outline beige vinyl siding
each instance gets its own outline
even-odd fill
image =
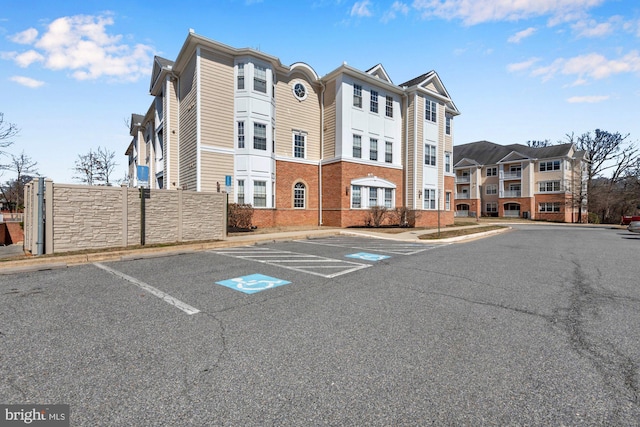
[[[445,128],[446,124],[445,121],[446,117],[445,110],[445,105],[441,103],[438,103],[437,121],[438,125],[438,156],[437,160],[438,180],[438,188],[443,190],[444,186],[444,163],[445,141]],[[442,199],[440,203],[444,203]],[[440,207],[444,208],[444,205]]]
[[[217,183],[219,183],[221,191],[225,191],[225,176],[227,175],[234,176],[234,156],[231,154],[218,153],[206,151],[201,152],[202,181],[201,184],[201,191],[206,192],[217,192]],[[230,193],[233,194],[233,186]]]
[[[234,149],[234,88],[235,87],[233,58],[202,49],[200,64],[200,76],[201,138],[202,145]],[[203,179],[208,170],[203,167],[202,171]]]
[[[179,106],[177,95],[177,82],[169,82],[164,86],[168,93],[165,92],[163,97],[164,121],[163,139],[164,149],[163,155],[164,169],[164,188],[169,189],[176,189],[180,184],[178,178],[178,128]]]
[[[277,116],[276,133],[276,155],[286,157],[293,157],[293,143],[292,130],[299,130],[307,133],[306,140],[305,155],[307,160],[320,160],[320,89],[314,86],[300,73],[295,73],[291,76],[277,75],[276,94]],[[293,87],[297,82],[303,83],[307,90],[307,98],[301,102],[293,95]]]
[[[417,112],[418,110],[417,119],[417,157],[415,160],[417,164],[417,174],[416,181],[418,186],[417,191],[423,190],[422,186],[423,182],[424,162],[424,134],[425,116],[424,118],[425,110],[425,100],[423,96],[417,96]],[[422,199],[418,199],[417,209],[422,209],[423,207],[424,194]]]
[[[414,175],[416,160],[414,155],[415,141],[416,136],[415,129],[415,107],[416,109],[415,101],[416,99],[415,94],[408,94],[408,101],[407,111],[408,117],[408,127],[406,147],[407,159],[406,170],[405,172],[407,176],[407,193],[408,195],[407,206],[413,207],[414,203],[416,190],[414,184]]]
[[[183,189],[197,190],[197,87],[196,56],[194,55],[187,66],[181,77],[179,98],[180,106],[179,119],[180,123],[179,146],[179,176],[180,184]]]
[[[336,81],[334,80],[327,84],[324,95],[324,103],[325,107],[324,116],[325,120],[324,139],[324,158],[332,158],[336,156]]]

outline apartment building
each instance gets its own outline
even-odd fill
[[[145,185],[154,188],[228,192],[230,202],[251,204],[255,207],[254,224],[261,227],[284,225],[323,225],[344,227],[362,225],[371,206],[383,206],[390,210],[405,208],[417,211],[416,225],[450,224],[454,221],[453,119],[459,112],[436,72],[428,72],[400,85],[394,84],[381,63],[363,72],[345,63],[321,78],[309,64],[298,62],[286,67],[274,56],[249,48],[237,49],[190,32],[174,62],[155,56],[149,92],[154,98],[145,115],[132,114],[130,133],[132,140],[125,154],[129,157],[130,186]],[[148,183],[138,179],[138,166],[146,166],[149,173]]]
[[[503,146],[487,141],[480,141],[456,146],[453,150],[455,178],[455,208],[457,217],[469,217],[486,216],[523,218],[567,222],[586,222],[587,214],[587,159],[584,151],[577,151],[574,145],[570,143],[537,148],[533,148],[519,144]]]

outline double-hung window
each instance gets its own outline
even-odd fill
[[[447,115],[446,117],[445,124],[445,131],[446,135],[451,135],[451,116]]]
[[[560,170],[560,160],[557,160],[553,161],[539,162],[539,170],[540,172],[549,171],[555,171]]]
[[[386,98],[385,113],[386,117],[392,118],[393,116],[393,98],[390,96],[386,96]]]
[[[266,129],[266,125],[259,123],[254,123],[254,149],[263,150],[267,150]]]
[[[451,152],[445,152],[445,173],[450,173],[451,171]]]
[[[266,202],[267,198],[266,191],[266,181],[254,181],[253,186],[253,207],[266,207]]]
[[[557,181],[543,181],[539,183],[539,191],[542,192],[559,192],[560,190],[560,182],[559,180]]]
[[[487,177],[492,176],[497,176],[497,167],[488,167],[486,170],[486,175]]]
[[[267,92],[267,83],[266,68],[258,65],[254,65],[254,90],[258,92],[265,93]]]
[[[369,187],[369,207],[378,206],[378,188],[374,187]]]
[[[237,89],[242,91],[245,87],[245,65],[244,63],[240,63],[238,64],[237,85]]]
[[[425,150],[424,154],[425,158],[425,165],[432,166],[436,166],[436,146],[428,144],[425,144]]]
[[[437,103],[426,98],[425,103],[425,120],[432,122],[436,122],[437,112]]]
[[[305,149],[306,135],[301,132],[295,132],[294,135],[294,145],[293,149],[295,158],[305,158]]]
[[[361,193],[361,186],[353,185],[351,188],[351,204],[352,208],[361,208],[362,204]]]
[[[495,184],[487,184],[486,187],[486,194],[489,195],[496,195],[497,193],[497,185]]]
[[[361,135],[355,135],[354,133],[353,138],[353,157],[356,158],[361,158],[361,154],[362,146],[361,148],[362,139]]]
[[[543,202],[539,203],[539,212],[561,212],[560,203],[558,202]]]
[[[371,89],[370,94],[370,111],[374,113],[378,113],[378,92]]]
[[[436,208],[436,190],[434,189],[425,189],[424,192],[424,209],[433,210],[437,209]]]
[[[379,160],[378,159],[378,140],[373,138],[370,138],[370,151],[369,149],[370,156],[370,160],[375,161]]]
[[[357,84],[353,84],[353,106],[355,107],[362,108],[362,86]]]
[[[386,140],[385,145],[385,162],[388,163],[392,163],[393,161],[393,143]]]
[[[237,203],[240,204],[244,204],[245,202],[245,195],[244,180],[238,180],[237,183]]]
[[[238,133],[237,138],[237,142],[238,148],[245,148],[245,125],[244,121],[241,121],[237,122],[237,131]]]
[[[389,188],[385,188],[384,191],[384,206],[387,208],[392,208],[393,206],[393,189]]]

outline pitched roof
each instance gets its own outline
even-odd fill
[[[534,148],[521,144],[501,145],[487,141],[479,141],[453,147],[454,164],[463,159],[472,159],[482,165],[496,164],[506,157],[513,158],[526,158],[537,159],[556,158],[569,156],[573,148],[573,144],[569,143],[538,148]],[[579,157],[583,156],[582,152],[575,152],[574,156]]]
[[[435,73],[433,70],[428,72],[414,78],[410,80],[399,85],[399,86],[403,87],[410,87],[415,85],[424,81]]]

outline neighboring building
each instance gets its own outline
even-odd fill
[[[515,144],[504,146],[486,141],[480,141],[454,147],[453,153],[455,177],[455,208],[457,217],[478,216],[514,217],[567,222],[586,222],[587,214],[587,159],[584,151],[577,151],[572,143],[536,148]]]
[[[130,128],[132,140],[126,153],[129,157],[130,185],[138,185],[137,166],[149,166],[149,187],[158,188],[229,192],[229,202],[252,204],[255,208],[254,224],[260,226],[291,225],[313,225],[344,226],[362,225],[370,206],[419,210],[415,225],[436,225],[439,216],[442,224],[453,224],[453,117],[460,115],[436,72],[432,71],[400,85],[394,85],[381,64],[363,72],[344,63],[322,78],[308,65],[300,62],[285,67],[278,58],[252,49],[235,49],[190,32],[175,61],[155,57],[149,93],[155,98],[145,116],[133,114]]]

